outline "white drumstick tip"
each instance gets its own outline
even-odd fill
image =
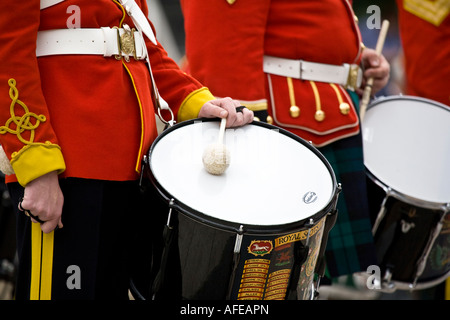
[[[202,158],[203,163],[204,167],[208,173],[215,175],[222,175],[226,171],[229,166],[230,162],[230,153],[223,142],[223,140],[226,124],[226,118],[223,118],[221,121],[218,141],[215,143],[210,145],[204,150]]]

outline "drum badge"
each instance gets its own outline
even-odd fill
[[[303,199],[304,203],[309,204],[315,202],[317,199],[317,194],[315,192],[309,191],[311,192],[307,192],[303,197]]]
[[[410,230],[411,229],[415,227],[415,224],[412,222],[406,222],[406,221],[402,219],[401,222],[401,227],[402,233],[407,234]]]
[[[248,252],[253,255],[258,256],[263,256],[270,253],[273,250],[273,246],[272,241],[268,240],[253,240],[248,248]]]

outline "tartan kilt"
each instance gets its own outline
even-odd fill
[[[337,204],[338,214],[336,224],[330,231],[325,255],[328,275],[334,277],[350,274],[357,272],[366,271],[368,266],[377,264],[376,252],[372,234],[372,222],[368,196],[368,182],[363,159],[362,136],[361,132],[357,135],[342,139],[318,149],[326,158],[334,170],[337,181],[343,186]],[[360,106],[358,99],[354,93],[350,92],[356,106]]]
[[[330,231],[325,255],[328,273],[331,277],[335,277],[362,271],[366,271],[368,266],[377,264],[376,255],[372,233],[372,225],[369,210],[369,205],[367,189],[367,182],[363,158],[361,134],[341,140],[319,149],[329,162],[335,173],[337,181],[343,186],[337,204],[338,213],[336,223]]]

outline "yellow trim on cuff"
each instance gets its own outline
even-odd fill
[[[66,168],[60,147],[47,141],[46,143],[38,143],[31,145],[27,145],[18,152],[13,153],[11,159],[11,163],[18,181],[22,186],[26,186],[31,181],[45,174],[56,170],[58,174],[63,172]]]
[[[178,114],[177,121],[180,122],[191,119],[197,118],[199,112],[203,105],[207,102],[216,99],[209,90],[208,88],[204,87],[193,92],[187,96],[181,105]]]

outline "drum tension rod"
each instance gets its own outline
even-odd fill
[[[243,237],[244,229],[243,225],[242,224],[237,232],[234,249],[233,254],[232,272],[230,278],[229,284],[228,285],[228,289],[227,300],[231,300],[232,290],[234,285],[235,279],[236,271],[238,267],[240,259],[240,251]]]
[[[305,227],[308,228],[308,232],[306,241],[305,246],[306,248],[309,244],[309,241],[310,237],[311,229],[312,228],[314,224],[314,220],[311,218],[310,217],[309,222],[305,223]]]
[[[144,155],[141,164],[141,170],[139,180],[139,187],[142,187],[142,183],[144,174],[145,168],[148,164],[148,159],[147,155]]]
[[[173,208],[174,203],[174,199],[172,198],[169,203],[169,206],[170,210],[169,208],[168,218],[166,224],[166,225],[169,229],[173,229],[172,228],[170,224],[171,216]]]
[[[243,225],[241,225],[237,233],[235,243],[234,249],[234,253],[239,253],[241,248],[243,235],[244,231]]]

